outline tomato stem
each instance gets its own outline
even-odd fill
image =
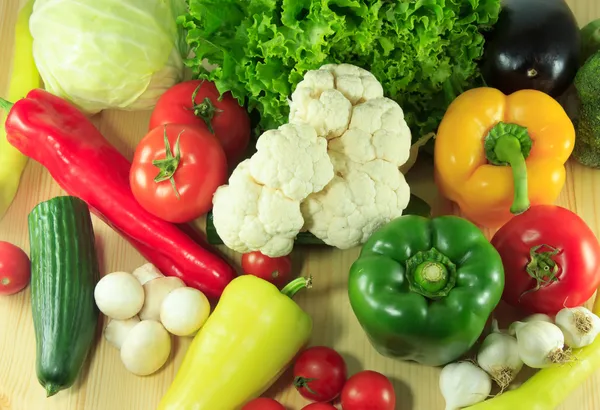
[[[179,166],[181,158],[180,145],[180,136],[184,131],[180,132],[177,137],[174,150],[174,154],[171,150],[170,144],[169,142],[165,125],[164,129],[165,159],[153,160],[152,164],[160,169],[158,175],[154,178],[154,182],[158,183],[166,180],[170,181],[173,189],[177,198],[180,199],[180,195],[177,189],[173,176]]]
[[[560,267],[552,258],[558,254],[560,250],[545,244],[535,246],[530,249],[530,260],[526,267],[526,271],[530,277],[536,281],[536,286],[520,295],[521,299],[526,293],[534,292],[559,280],[557,276]],[[546,251],[538,251],[544,247],[550,249]]]
[[[3,286],[5,286],[9,284],[10,284],[10,279],[6,277],[5,277],[1,279],[0,282]]]
[[[200,103],[196,105],[196,97],[204,81],[202,81],[194,91],[192,95],[192,108],[194,115],[202,119],[205,123],[209,131],[214,135],[214,130],[212,124],[212,120],[216,112],[223,112],[214,106],[211,100],[207,97]]]
[[[304,388],[312,394],[318,396],[318,394],[313,390],[309,387],[308,383],[309,383],[318,379],[314,378],[305,378],[301,376],[296,376],[293,383],[296,388],[301,389],[299,388]]]
[[[291,298],[293,298],[297,292],[305,288],[310,289],[312,286],[312,277],[299,277],[288,283],[281,291],[281,293]]]

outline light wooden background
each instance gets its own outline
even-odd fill
[[[0,410],[150,410],[155,408],[171,382],[189,344],[189,339],[174,339],[174,351],[167,365],[156,374],[143,378],[132,375],[124,369],[117,350],[110,346],[100,337],[76,385],[69,390],[47,400],[35,376],[35,344],[28,288],[19,294],[9,297],[0,297]],[[445,408],[438,386],[439,370],[384,358],[378,355],[370,345],[351,311],[346,292],[347,271],[357,255],[358,249],[343,252],[325,248],[308,252],[297,247],[293,255],[296,268],[314,277],[314,289],[297,297],[297,301],[313,318],[315,326],[311,344],[332,346],[344,355],[351,374],[363,369],[371,369],[384,373],[393,380],[398,400],[397,410],[436,410]],[[64,193],[40,165],[30,161],[24,173],[17,198],[0,224],[0,238],[20,246],[28,253],[27,214],[38,203]],[[600,218],[597,209],[600,205],[600,173],[569,162],[567,184],[557,203],[577,212],[592,228],[596,234],[600,234]],[[127,157],[131,158],[135,145],[145,134],[149,113],[128,113],[107,111],[93,118],[101,132]],[[142,257],[127,243],[102,222],[94,219],[94,226],[99,242],[103,274],[118,270],[130,271],[144,263]],[[6,95],[13,39],[13,27],[21,0],[0,0],[0,95]],[[414,192],[432,204],[436,214],[452,212],[452,206],[439,197],[432,181],[431,163],[421,163],[408,176]],[[600,370],[562,405],[559,410],[600,410]],[[291,410],[299,410],[307,403],[289,385],[289,371],[268,393],[275,396]],[[568,0],[581,24],[600,17],[600,0]]]

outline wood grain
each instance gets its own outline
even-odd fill
[[[155,375],[143,378],[132,375],[126,371],[120,360],[118,351],[103,341],[98,328],[98,341],[82,374],[74,387],[47,400],[35,376],[35,342],[28,289],[11,297],[0,297],[0,410],[153,410],[171,382],[190,342],[183,338],[175,339],[174,352],[167,365]],[[445,408],[438,387],[439,370],[383,358],[374,351],[351,311],[346,293],[346,279],[348,268],[357,256],[358,249],[343,251],[327,249],[304,250],[299,247],[294,253],[294,264],[304,274],[311,274],[315,279],[313,290],[300,295],[296,300],[313,318],[316,327],[311,344],[333,346],[345,356],[351,374],[363,369],[380,371],[393,379],[398,399],[397,410],[433,410]],[[27,215],[37,203],[64,193],[40,165],[30,160],[24,173],[17,197],[0,225],[0,238],[20,246],[28,253]],[[596,234],[600,234],[600,188],[600,173],[569,162],[568,167],[568,182],[557,203],[577,212],[592,228]],[[94,122],[108,139],[130,159],[136,144],[144,134],[149,116],[148,112],[130,113],[108,111],[94,117]],[[98,239],[103,274],[118,270],[130,271],[144,262],[143,258],[124,240],[103,223],[94,217],[94,226]],[[7,90],[13,39],[13,28],[21,0],[0,0],[0,96]],[[431,164],[422,161],[408,176],[414,192],[432,204],[436,214],[451,213],[455,209],[439,196],[432,182]],[[600,410],[600,371],[583,384],[559,410]],[[276,397],[291,410],[299,410],[307,403],[290,387],[288,371],[269,391],[269,395]],[[600,16],[600,2],[596,0],[568,0],[581,25]]]

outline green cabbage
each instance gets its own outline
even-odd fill
[[[148,109],[154,106],[159,96],[170,87],[181,80],[183,75],[183,60],[188,54],[182,29],[176,24],[176,17],[186,12],[185,0],[36,0],[30,23],[30,29],[33,39],[33,53],[37,67],[48,91],[71,101],[85,112],[92,113],[109,108],[132,109]]]
[[[328,63],[351,63],[371,71],[382,83],[387,96],[397,101],[404,109],[415,141],[421,136],[435,131],[450,102],[464,90],[483,84],[476,62],[483,54],[484,38],[482,32],[497,22],[501,0],[219,0],[189,0],[189,13],[178,20],[188,30],[187,39],[196,56],[186,61],[198,77],[214,81],[221,93],[229,91],[252,111],[256,110],[261,115],[257,131],[274,128],[287,121],[289,96],[306,71]],[[209,73],[204,67],[203,59],[219,67]]]

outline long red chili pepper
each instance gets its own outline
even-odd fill
[[[23,154],[42,164],[65,191],[84,200],[92,212],[126,238],[148,261],[152,263],[165,275],[179,277],[189,286],[197,288],[213,299],[219,297],[226,286],[235,276],[235,271],[225,260],[209,251],[194,241],[179,228],[150,214],[137,203],[129,187],[130,162],[110,144],[81,112],[68,102],[41,89],[30,91],[27,97],[16,102],[11,108],[5,124],[9,142]],[[10,104],[0,99],[0,108],[10,108]]]

